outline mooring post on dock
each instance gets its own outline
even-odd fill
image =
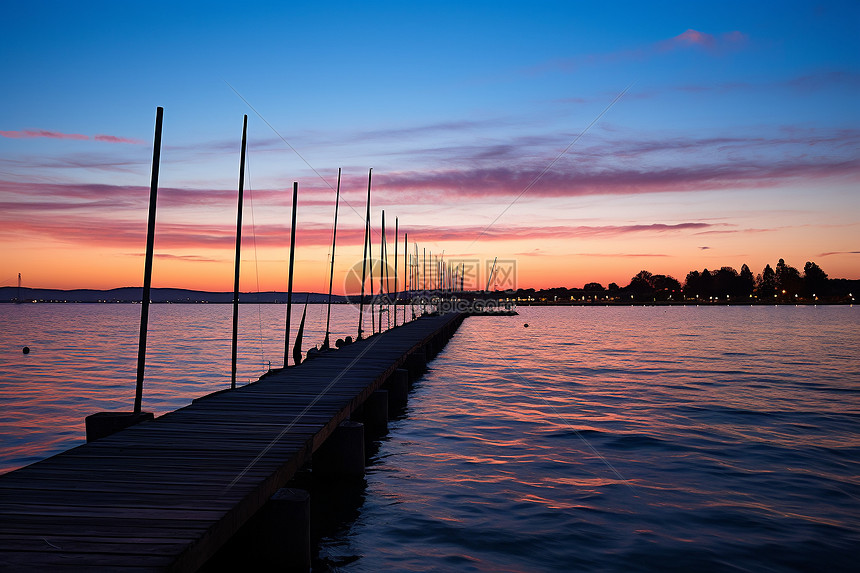
[[[254,519],[252,542],[254,561],[259,561],[261,566],[280,571],[308,572],[311,568],[310,515],[310,494],[303,489],[282,488],[273,495]]]
[[[365,432],[382,433],[387,429],[389,405],[389,392],[385,389],[381,389],[373,392],[367,399],[362,406],[362,417],[361,421],[365,424]]]
[[[297,202],[298,183],[294,181],[293,186],[292,204],[291,225],[291,241],[289,259],[288,275],[287,298],[285,325],[284,360],[284,369],[289,365],[290,345],[291,313],[293,286],[295,239]]]
[[[237,228],[236,235],[234,277],[233,304],[232,346],[231,363],[231,389],[235,389],[236,383],[238,332],[238,316],[241,249],[241,238],[243,207],[244,173],[246,149],[247,125],[248,117],[245,113],[243,121],[243,130],[241,144],[238,190]]]
[[[365,288],[367,261],[369,252],[370,232],[370,209],[371,191],[372,167],[368,175],[368,183],[366,209],[364,246],[362,268],[361,291],[359,302],[359,319],[357,336],[357,340],[363,340],[363,315]],[[372,285],[371,287],[371,297],[372,295]],[[373,316],[372,309],[371,310],[371,316]]]
[[[336,200],[334,220],[331,257],[330,266],[330,277],[328,294],[327,309],[326,325],[324,341],[322,347],[324,349],[330,348],[330,323],[333,279],[335,256],[339,198],[341,179],[341,168],[338,169],[336,196]]]
[[[394,264],[394,292],[395,290],[394,299],[394,326],[397,327],[397,306],[399,295],[398,268],[398,257],[399,235],[399,218],[395,216],[395,241]]]
[[[364,475],[365,465],[364,424],[354,421],[345,421],[340,424],[317,450],[312,455],[312,466],[314,476],[325,478],[338,477],[360,477]]]
[[[409,382],[409,370],[402,368],[398,368],[388,379],[383,386],[388,390],[388,398],[389,416],[390,416],[406,406],[408,398]]]
[[[411,353],[407,359],[407,366],[410,378],[410,383],[413,383],[418,380],[426,369],[427,357],[426,352],[423,347]]]
[[[134,405],[134,414],[140,414],[142,405],[142,391],[144,378],[148,324],[148,316],[150,303],[152,270],[154,251],[154,238],[156,218],[156,203],[160,163],[160,152],[162,135],[163,107],[157,107],[156,121],[151,172],[151,184],[149,202],[144,277],[142,299],[137,370],[136,391]]]
[[[144,274],[141,303],[141,312],[135,398],[132,412],[101,412],[85,417],[85,426],[87,443],[96,440],[143,421],[155,419],[151,412],[142,412],[142,394],[144,377],[148,327],[148,318],[151,294],[151,284],[154,253],[154,238],[156,218],[156,209],[163,121],[163,107],[157,107],[151,174],[145,257]]]

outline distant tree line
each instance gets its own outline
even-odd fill
[[[676,278],[643,270],[632,277],[628,285],[621,287],[611,282],[606,289],[600,283],[592,282],[585,284],[582,289],[560,287],[540,290],[522,289],[510,294],[517,298],[538,302],[592,301],[645,302],[655,301],[752,302],[851,302],[860,290],[860,280],[832,279],[814,262],[806,262],[802,272],[780,259],[774,268],[769,264],[756,276],[745,263],[739,271],[727,265],[711,272],[706,268],[701,271],[693,270],[687,274],[683,286]]]

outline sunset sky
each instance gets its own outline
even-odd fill
[[[25,286],[40,288],[107,288],[141,285],[156,106],[165,107],[153,286],[231,291],[242,115],[250,116],[241,290],[285,290],[292,181],[299,182],[297,290],[326,291],[337,169],[344,168],[334,291],[342,293],[350,267],[361,261],[368,168],[373,168],[374,254],[378,249],[381,208],[386,210],[388,251],[394,253],[394,216],[411,242],[451,260],[516,262],[517,286],[538,288],[615,282],[623,286],[641,269],[683,279],[689,270],[748,264],[755,274],[781,258],[799,268],[813,260],[832,277],[860,279],[860,2],[761,2],[381,2],[267,3],[31,2],[5,3],[0,48],[3,83],[0,102],[0,285],[13,285],[21,272]]]

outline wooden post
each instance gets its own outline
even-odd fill
[[[364,475],[365,460],[364,443],[364,425],[360,422],[346,421],[341,423],[312,456],[312,466],[314,476],[326,478],[333,477],[360,477]]]
[[[290,328],[293,285],[295,240],[296,220],[298,183],[294,181],[293,186],[292,206],[291,225],[291,237],[288,276],[288,290],[286,314],[286,323],[284,359],[284,368],[288,367],[288,363],[290,352]]]
[[[238,338],[238,312],[239,296],[240,262],[243,200],[245,156],[246,150],[247,120],[247,115],[244,115],[240,157],[240,164],[238,190],[238,201],[237,224],[235,255],[234,289],[233,294],[233,314],[231,368],[231,389],[235,389],[236,385],[237,354]]]
[[[363,404],[363,421],[366,430],[375,433],[383,433],[387,428],[388,419],[389,401],[388,391],[384,389],[380,389],[373,392]]]
[[[398,257],[399,235],[399,221],[397,217],[395,219],[395,249],[394,258],[395,262],[394,269],[395,278],[394,283],[394,288],[395,292],[394,297],[394,326],[397,327],[397,304],[399,296],[398,271]]]
[[[310,516],[310,497],[307,491],[293,488],[282,488],[273,495],[254,519],[251,543],[254,549],[250,562],[280,571],[309,571],[311,567]]]
[[[323,349],[328,349],[330,346],[330,318],[334,265],[335,259],[336,237],[338,212],[339,198],[339,194],[341,179],[341,167],[338,172],[336,195],[336,204],[334,221],[331,258],[330,281],[328,295],[327,312],[325,336],[323,344]]]
[[[370,201],[371,185],[372,167],[369,171],[366,210],[366,219],[365,232],[364,251],[362,269],[362,275],[360,301],[359,308],[359,322],[358,327],[357,340],[363,339],[363,312],[365,288],[366,272],[368,251],[368,247],[370,239]]]
[[[408,398],[409,380],[409,370],[402,368],[397,368],[385,383],[385,387],[388,391],[388,398],[389,416],[406,406]]]
[[[407,363],[411,382],[418,380],[426,369],[427,357],[426,351],[422,348],[412,353],[407,359]]]
[[[154,247],[154,237],[156,217],[156,201],[160,161],[160,153],[162,134],[163,108],[157,107],[156,121],[151,172],[151,182],[148,217],[144,276],[139,337],[139,347],[137,367],[136,390],[134,404],[134,414],[138,416],[141,412],[148,326],[148,317],[151,293],[151,282]]]
[[[383,305],[385,301],[385,291],[387,288],[387,277],[385,276],[387,269],[385,247],[385,212],[383,208],[382,212],[381,227],[380,254],[379,267],[380,302],[379,300],[379,333],[383,331],[382,325]]]

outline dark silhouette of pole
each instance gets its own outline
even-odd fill
[[[394,269],[395,278],[394,283],[394,288],[395,292],[394,299],[394,326],[397,327],[397,304],[399,296],[398,269],[398,258],[399,236],[399,221],[397,217],[395,219],[395,249],[394,258],[395,262]]]
[[[327,349],[330,345],[329,341],[330,331],[330,315],[332,294],[336,241],[337,220],[338,216],[339,194],[341,178],[341,170],[339,167],[338,171],[338,175],[336,193],[336,204],[334,220],[333,236],[331,257],[330,280],[328,295],[326,329],[323,345],[323,349]]]
[[[231,377],[231,389],[235,389],[236,385],[237,356],[238,338],[238,318],[240,267],[240,261],[243,201],[245,156],[246,152],[247,119],[247,115],[244,114],[242,140],[241,145],[238,190],[238,198],[237,225],[235,255],[234,289],[233,294],[233,319],[232,332]]]
[[[370,228],[370,201],[371,185],[372,167],[369,171],[366,210],[366,218],[362,274],[360,304],[359,323],[358,328],[357,339],[360,340],[363,338],[363,312],[365,288],[366,273]]]
[[[379,271],[380,300],[379,302],[379,332],[381,333],[383,329],[382,326],[383,304],[385,300],[385,291],[387,288],[387,282],[385,261],[387,260],[385,249],[385,214],[384,209],[382,211],[380,248]]]
[[[489,289],[491,281],[493,277],[495,267],[497,259],[495,256],[494,260],[490,273],[488,277],[487,284],[485,290],[487,292],[489,292]]]
[[[294,181],[293,188],[291,224],[291,236],[288,275],[288,286],[286,316],[285,348],[284,355],[284,367],[288,367],[288,362],[290,350],[290,340],[291,312],[293,288],[294,264],[295,240],[297,201],[298,183]]]
[[[308,292],[306,299],[302,316],[297,334],[296,340],[293,349],[293,357],[295,365],[299,365],[302,360],[302,348],[303,334],[305,323],[307,306],[308,304],[309,294]]]
[[[148,317],[150,301],[152,268],[154,249],[154,238],[156,215],[156,202],[160,161],[160,153],[162,134],[163,108],[157,107],[151,174],[151,182],[148,217],[144,275],[142,299],[136,385],[136,390],[134,404],[134,414],[140,414],[142,405],[142,395],[145,366],[146,349],[148,326]]]

